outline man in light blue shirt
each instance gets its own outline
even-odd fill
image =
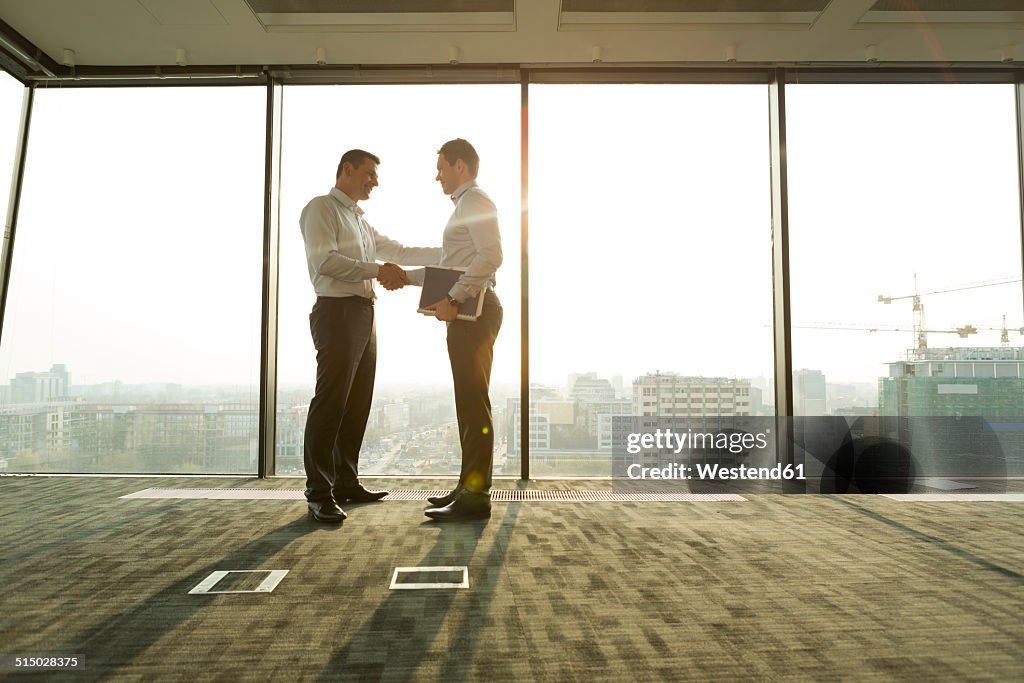
[[[489,517],[493,459],[494,435],[489,389],[494,344],[502,322],[503,310],[494,290],[495,274],[503,259],[495,205],[476,182],[480,161],[476,150],[465,139],[455,139],[445,143],[438,152],[436,179],[455,205],[444,231],[439,265],[467,269],[444,298],[431,305],[438,319],[447,322],[447,344],[452,372],[462,455],[462,463],[458,486],[447,496],[428,499],[433,506],[424,513],[435,520],[477,519]],[[483,311],[476,321],[457,320],[459,304],[485,289]],[[408,283],[422,285],[424,270],[408,272]],[[386,287],[401,286],[401,281],[389,281],[386,275],[380,279]]]
[[[358,457],[370,410],[375,376],[376,344],[374,313],[374,278],[385,280],[403,272],[396,264],[377,265],[378,258],[409,265],[430,265],[441,259],[441,249],[405,247],[381,234],[365,221],[358,202],[367,199],[377,183],[378,157],[362,150],[350,150],[340,158],[335,185],[328,194],[313,198],[303,210],[300,219],[310,280],[318,297],[310,315],[310,328],[317,355],[316,391],[309,408],[304,435],[304,464],[307,477],[305,493],[310,514],[317,522],[338,523],[347,517],[338,503],[376,501],[388,494],[382,491],[367,491],[358,481]]]

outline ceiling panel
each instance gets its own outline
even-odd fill
[[[515,0],[321,0],[245,0],[257,12],[282,13],[428,13],[474,12],[510,12],[514,10]]]
[[[786,13],[793,12],[822,11],[829,4],[829,0],[562,0],[562,12],[700,12],[731,13],[735,12]]]
[[[984,25],[1019,25],[1024,23],[1024,3],[1020,0],[878,0],[862,18],[859,23],[863,26],[876,24],[917,28],[928,26],[943,26],[948,28]]]
[[[225,25],[227,22],[210,0],[136,0],[140,5],[153,16],[159,24],[167,26],[200,26]]]
[[[807,29],[813,24],[829,4],[828,0],[562,0],[559,21],[559,30],[578,30],[651,29],[672,30],[732,25],[767,28]]]
[[[387,31],[515,31],[515,0],[442,0],[435,2],[415,0],[244,0],[267,31]]]

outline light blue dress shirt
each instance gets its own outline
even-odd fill
[[[371,299],[375,297],[373,282],[380,268],[374,261],[381,259],[403,265],[433,265],[443,258],[443,250],[439,248],[407,247],[379,233],[363,219],[363,211],[354,200],[335,187],[326,195],[314,197],[301,212],[300,225],[304,241],[309,277],[317,295],[334,297],[359,296]]]
[[[495,272],[502,263],[503,257],[496,207],[491,199],[477,184],[475,180],[470,180],[458,188],[452,196],[455,208],[444,230],[439,266],[467,268],[465,272],[448,293],[458,301],[465,301],[484,288],[495,286]],[[414,284],[422,286],[424,270],[409,271],[409,279]]]

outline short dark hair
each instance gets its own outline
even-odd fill
[[[378,165],[382,162],[376,155],[360,149],[352,149],[343,154],[339,163],[336,174],[336,178],[342,175],[343,166],[346,162],[350,164],[355,168],[359,168],[368,158]]]
[[[474,179],[478,174],[480,158],[474,147],[465,139],[457,138],[444,143],[438,151],[438,154],[442,154],[449,165],[454,165],[458,159],[462,159],[467,165],[470,174]]]

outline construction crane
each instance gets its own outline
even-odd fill
[[[1001,326],[984,326],[977,328],[986,331],[1000,331],[1000,344],[1003,346],[1008,346],[1010,342],[1009,336],[1011,329],[1007,324],[1007,316],[1003,313]],[[1012,329],[1019,334],[1024,336],[1024,327],[1014,328]]]
[[[967,325],[950,329],[930,329],[906,328],[905,326],[883,325],[855,324],[828,322],[812,322],[810,323],[793,325],[794,328],[811,329],[855,330],[873,332],[906,332],[911,331],[915,333],[957,334],[962,339],[978,332],[979,328],[972,325]],[[986,330],[995,328],[981,328]],[[1024,335],[1024,328],[1020,329]]]
[[[815,322],[793,325],[793,328],[867,331],[871,333],[880,332],[906,332],[911,331],[917,334],[955,334],[962,338],[966,338],[981,331],[1000,331],[1000,344],[1007,347],[1010,342],[1010,332],[1014,331],[1024,337],[1024,327],[1014,328],[1009,328],[1006,322],[1006,315],[1002,315],[1002,326],[981,326],[967,325],[950,329],[909,329],[904,326],[892,325],[879,325],[826,322]]]
[[[915,272],[914,277],[914,293],[909,295],[893,296],[878,295],[878,301],[885,304],[889,304],[893,301],[905,299],[913,299],[913,331],[915,338],[915,353],[920,356],[927,347],[927,333],[957,333],[963,338],[978,331],[975,327],[969,325],[951,330],[929,330],[925,328],[924,306],[921,300],[922,296],[967,290],[1022,282],[1021,278],[1006,277],[922,293],[918,293],[917,276]],[[1009,335],[1006,329],[1004,316],[1003,335],[1004,344],[1008,344]]]
[[[1002,314],[1002,325],[1000,329],[1001,334],[1000,339],[1001,345],[1005,346],[1009,346],[1009,331],[1006,322],[1006,315]],[[1019,335],[1024,335],[1024,327],[1021,327],[1016,329]]]

